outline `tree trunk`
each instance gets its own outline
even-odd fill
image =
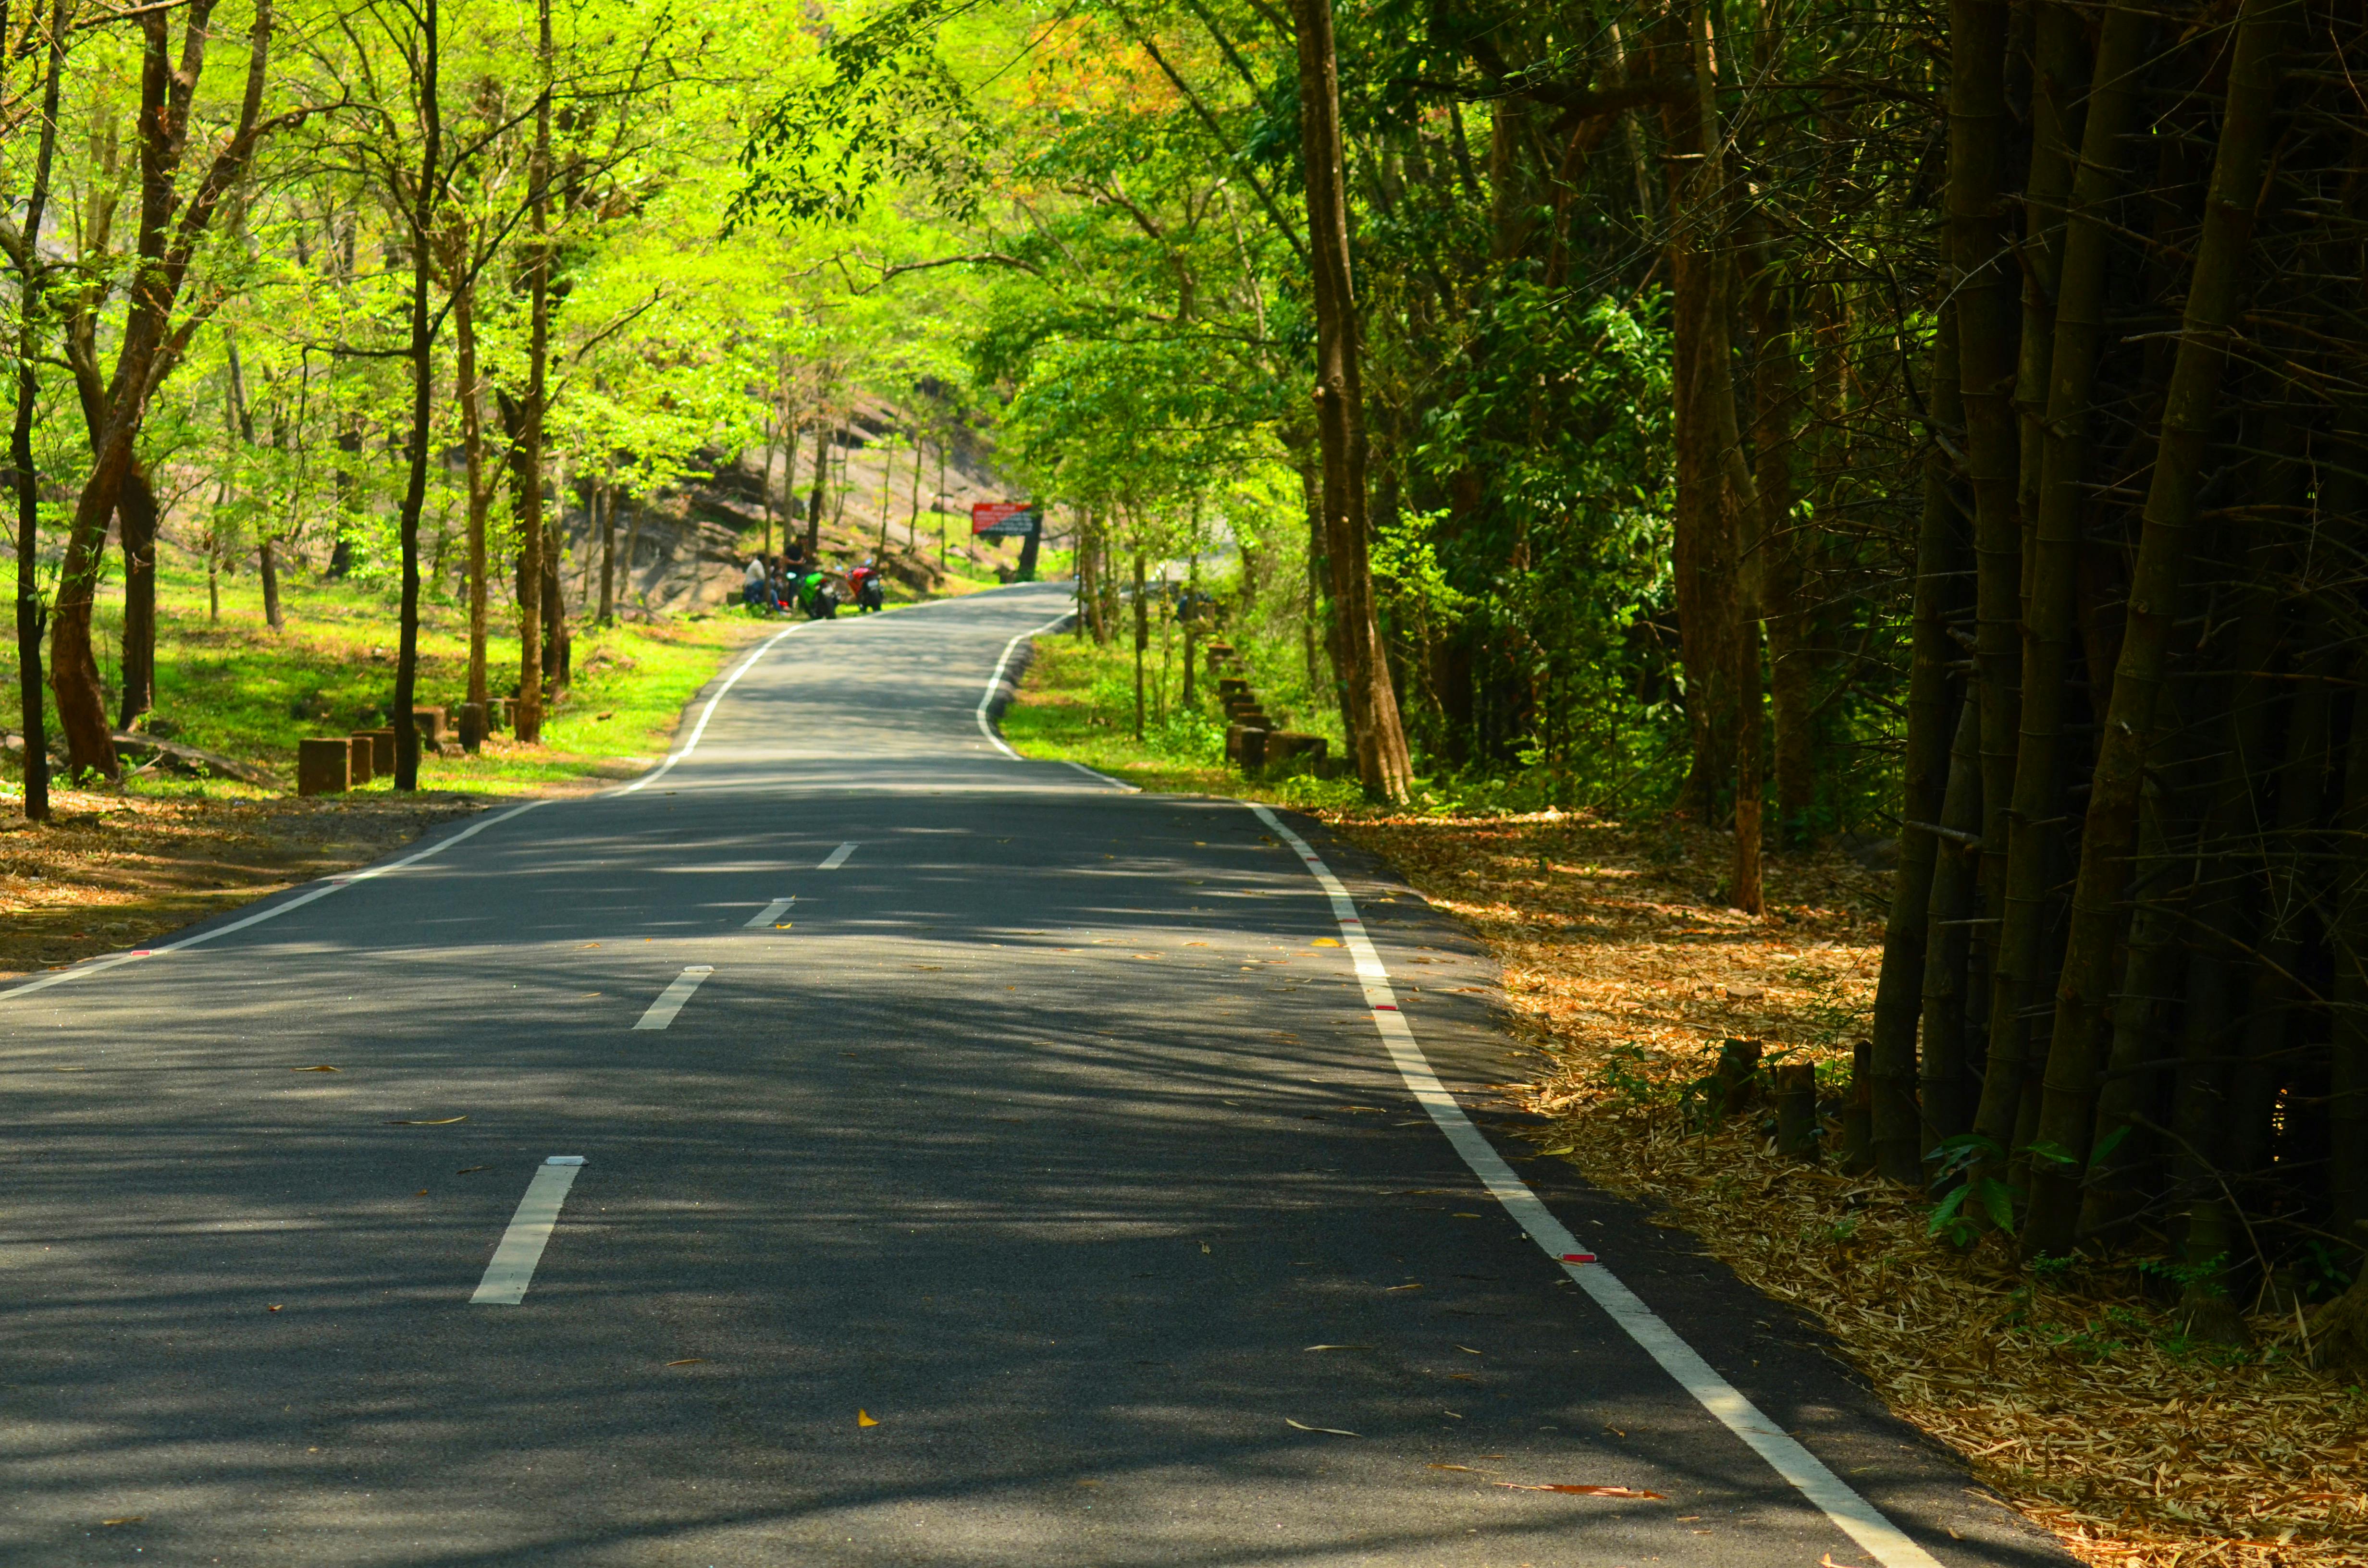
[[[258,566],[263,611],[268,626],[276,633],[285,631],[279,587],[275,540],[267,535],[259,540],[257,546]]]
[[[603,483],[594,488],[592,502],[598,515],[600,532],[600,590],[598,618],[603,626],[613,625],[615,615],[615,551],[616,546],[613,491]],[[771,524],[768,512],[767,529],[768,546]]]
[[[1935,333],[1930,381],[1931,425],[1924,452],[1922,506],[1918,540],[1898,852],[1873,1017],[1870,1057],[1872,1149],[1878,1175],[1907,1186],[1921,1182],[1926,1116],[1917,1106],[1917,1027],[1925,1006],[1920,992],[1929,970],[1926,949],[1941,842],[1930,827],[1941,824],[1945,798],[1977,799],[1979,790],[1954,778],[1950,751],[1949,664],[1953,657],[1947,622],[1963,554],[1952,465],[1944,447],[1963,416],[1957,324],[1944,314]],[[1957,1028],[1956,1061],[1962,1064],[1962,996],[1939,1019],[1941,1028]],[[1942,966],[1942,978],[1959,983],[1964,971],[1960,939]],[[1952,863],[1952,876],[1970,878],[1971,867]],[[1953,1083],[1958,1068],[1941,1068],[1941,1081]],[[1954,904],[1958,890],[1952,881],[1948,902]]]
[[[456,337],[456,395],[460,413],[467,494],[467,551],[469,634],[466,700],[489,712],[487,538],[491,496],[484,458],[484,411],[477,363],[473,303],[474,283],[464,269],[456,282],[452,311]]]
[[[2000,171],[2011,124],[2004,90],[2009,7],[1999,0],[1951,0],[1948,231],[1959,327],[1959,359],[1966,426],[1967,476],[1974,494],[1976,571],[1976,662],[1983,714],[1984,882],[1993,920],[2005,882],[2018,719],[2021,538],[2015,513],[2018,450],[2012,395],[2020,341],[2014,281],[2006,266]],[[1993,961],[1990,1040],[1979,1129],[2009,1145],[2021,1086],[2021,1047],[2028,1033],[2011,1006],[1999,1006],[1999,965]],[[1996,1119],[1989,1114],[1994,1097],[2002,1108]]]
[[[543,673],[547,704],[555,705],[565,694],[571,672],[571,653],[564,579],[562,570],[566,535],[563,524],[566,491],[563,482],[552,484],[552,516],[547,520],[543,556]]]
[[[1788,840],[1800,831],[1813,790],[1813,757],[1807,731],[1811,714],[1793,510],[1796,498],[1793,453],[1801,392],[1790,286],[1779,281],[1773,267],[1758,266],[1748,290],[1754,353],[1752,441],[1759,505],[1745,560],[1745,579],[1752,588],[1757,619],[1769,651],[1769,688],[1773,709],[1778,839]],[[1747,652],[1745,700],[1756,687],[1757,656]],[[1754,755],[1745,750],[1740,759],[1757,771]]]
[[[2135,119],[2147,25],[2131,7],[2116,5],[2106,13],[2066,229],[2056,292],[2034,540],[2030,561],[2014,778],[1995,965],[1988,1063],[1978,1125],[2003,1142],[2022,1113],[2029,1027],[2024,1016],[2044,994],[2051,872],[2063,835],[2058,827],[2062,733],[2071,662],[2082,511],[2089,493],[2088,425],[2105,328],[2103,316],[2123,141]]]
[[[2330,917],[2335,974],[2328,1117],[2331,1210],[2329,1227],[2349,1243],[2356,1258],[2368,1243],[2368,1233],[2359,1227],[2368,1220],[2368,653],[2353,662],[2351,739],[2338,829],[2339,895]]]
[[[156,577],[155,547],[158,533],[159,509],[145,466],[135,457],[118,499],[117,516],[125,569],[123,627],[120,679],[120,728],[128,730],[154,705],[154,658],[156,626]]]
[[[1750,701],[1759,701],[1756,587],[1747,572],[1740,545],[1758,535],[1761,499],[1742,449],[1735,389],[1729,317],[1729,270],[1715,248],[1730,225],[1715,85],[1711,17],[1698,0],[1683,14],[1685,64],[1696,91],[1671,103],[1666,122],[1673,150],[1694,157],[1694,173],[1670,184],[1673,356],[1678,390],[1679,528],[1696,532],[1691,551],[1681,540],[1675,551],[1679,583],[1694,577],[1696,634],[1685,634],[1686,607],[1679,607],[1691,688],[1703,675],[1709,711],[1694,722],[1697,744],[1709,746],[1708,762],[1698,755],[1690,772],[1689,795],[1708,823],[1719,792],[1736,773],[1743,726],[1759,734],[1759,714],[1742,714],[1748,684]],[[1736,882],[1759,884],[1758,834],[1737,835],[1738,857],[1748,845],[1752,865],[1736,867]],[[1756,756],[1749,767],[1756,780],[1760,767]]]
[[[1699,97],[1680,97],[1664,104],[1664,132],[1677,167],[1695,169],[1669,179],[1670,224],[1668,260],[1672,300],[1671,330],[1675,504],[1672,520],[1672,567],[1691,755],[1681,805],[1704,825],[1714,825],[1726,782],[1733,777],[1736,698],[1731,680],[1736,665],[1729,647],[1736,619],[1731,517],[1720,504],[1717,456],[1705,389],[1711,376],[1731,376],[1718,325],[1716,263],[1697,209],[1702,199],[1703,126]]]
[[[621,596],[630,601],[633,587],[633,574],[638,548],[638,538],[643,519],[643,508],[636,503],[629,524],[620,575]]]
[[[516,741],[538,744],[543,715],[543,595],[551,574],[546,566],[543,491],[543,452],[550,322],[551,242],[549,236],[549,186],[552,178],[551,106],[553,74],[553,44],[549,0],[538,0],[538,64],[541,93],[536,105],[535,143],[529,164],[531,187],[528,277],[529,299],[528,375],[513,446],[514,498],[521,537],[520,674],[513,723]]]
[[[270,0],[256,0],[251,29],[247,72],[238,120],[199,189],[185,199],[176,187],[187,147],[189,110],[201,77],[213,0],[188,0],[180,59],[171,58],[168,10],[135,12],[142,40],[139,241],[115,370],[103,401],[103,420],[92,430],[93,460],[69,527],[51,622],[51,678],[70,763],[112,778],[120,769],[92,642],[92,619],[108,522],[117,511],[154,387],[176,361],[182,345],[169,330],[173,310],[197,246],[224,199],[243,176],[254,147],[270,51],[273,20]]]
[[[1916,1063],[1918,1083],[1917,1156],[1919,1162],[1945,1140],[1966,1131],[1971,1122],[1970,1077],[1966,1058],[1971,915],[1975,904],[1978,832],[1982,818],[1979,760],[1980,714],[1978,701],[1970,691],[1960,705],[1960,718],[1950,754],[1947,783],[1937,824],[1947,832],[1938,835],[1930,891],[1921,996],[1922,1048]],[[1896,1099],[1897,1088],[1877,1082],[1876,1096],[1888,1092]],[[1878,1010],[1876,1029],[1884,1028],[1884,1016]]]
[[[395,790],[411,792],[418,788],[419,738],[412,718],[416,703],[420,575],[417,531],[425,502],[431,440],[432,348],[430,293],[433,278],[434,196],[442,164],[438,74],[440,51],[438,0],[422,0],[417,84],[423,136],[421,162],[410,233],[413,268],[409,347],[412,390],[406,482],[398,517],[402,570],[398,653],[392,711],[395,743]]]
[[[2036,1168],[2021,1246],[2026,1256],[2061,1255],[2070,1245],[2095,1104],[2099,1024],[2111,1002],[2112,966],[2123,883],[2133,854],[2145,756],[2188,567],[2200,479],[2257,208],[2263,197],[2261,169],[2278,89],[2277,57],[2291,0],[2244,0],[2237,21],[2224,116],[2142,522],[2123,634],[2087,810],[2039,1131],[2042,1141],[2057,1142],[2073,1159]]]
[[[825,486],[831,424],[818,415],[805,531],[805,557],[810,565],[818,563],[821,515]]]
[[[21,233],[23,244],[19,272],[18,371],[9,452],[9,481],[16,498],[16,620],[22,741],[22,809],[27,821],[41,822],[50,817],[48,749],[41,643],[46,617],[38,585],[39,480],[31,444],[39,387],[37,357],[42,327],[43,282],[39,247],[53,167],[63,72],[68,40],[66,0],[53,0],[47,24],[40,138]]]
[[[1133,648],[1134,739],[1140,744],[1144,738],[1145,712],[1144,661],[1149,641],[1147,598],[1145,584],[1146,553],[1138,548],[1133,558],[1133,594],[1134,625]]]
[[[2143,796],[2136,903],[2128,935],[2121,991],[2113,1003],[2109,1069],[2099,1089],[2097,1116],[2077,1234],[2084,1245],[2111,1247],[2121,1236],[2147,1197],[2139,1178],[2158,1163],[2154,1132],[2138,1119],[2155,1105],[2160,1072],[2152,1068],[2170,1031],[2163,1026],[2161,998],[2178,983],[2175,963],[2180,952],[2180,914],[2169,883],[2192,858],[2174,854],[2167,817],[2173,808],[2158,780],[2149,778]],[[2158,744],[2176,726],[2157,723]]]
[[[1366,454],[1357,311],[1350,262],[1336,57],[1329,0],[1294,0],[1304,160],[1317,333],[1315,406],[1322,459],[1325,529],[1347,676],[1360,778],[1370,795],[1402,802],[1411,792],[1411,766],[1378,620],[1368,555]]]
[[[2063,262],[2066,211],[2075,179],[2074,149],[2082,143],[2084,119],[2092,100],[2082,89],[2091,74],[2083,66],[2086,44],[2082,17],[2060,0],[2034,0],[2032,20],[2030,160],[2023,198],[2028,239],[2023,247],[2021,334],[2015,399],[2018,419],[2018,515],[2028,536],[2039,514],[2039,490],[2044,458],[2044,420],[2056,335],[2056,304]],[[2123,86],[2099,74],[2096,86]]]

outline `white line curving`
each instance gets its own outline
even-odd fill
[[[1690,1394],[1884,1568],[1941,1568],[1935,1559],[1750,1402],[1580,1244],[1488,1142],[1438,1078],[1398,1006],[1386,971],[1344,885],[1304,841],[1265,806],[1249,802],[1249,809],[1291,847],[1327,895],[1378,1032],[1403,1081],[1463,1159],[1530,1238]]]
[[[1046,623],[1016,635],[1007,643],[986,685],[975,710],[976,723],[981,734],[1002,755],[1014,760],[1022,760],[1019,756],[996,732],[991,722],[989,710],[1002,683],[1013,654],[1021,642],[1061,626],[1072,619],[1074,612],[1065,612]]]

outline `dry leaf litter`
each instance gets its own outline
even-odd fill
[[[1582,816],[1553,813],[1482,819],[1343,814],[1333,827],[1393,863],[1430,903],[1467,922],[1501,963],[1511,1030],[1545,1057],[1535,1080],[1503,1086],[1508,1102],[1554,1119],[1534,1136],[1598,1183],[1653,1205],[1757,1287],[1820,1320],[1896,1412],[1956,1449],[1978,1478],[2098,1568],[2324,1568],[2368,1562],[2368,1396],[2347,1381],[2308,1369],[2291,1318],[2255,1316],[2253,1350],[2232,1354],[2184,1341],[2172,1318],[2110,1278],[2035,1290],[1977,1250],[1968,1256],[1926,1235],[1927,1209],[1898,1189],[1776,1156],[1754,1113],[1710,1135],[1689,1131],[1676,1099],[1682,1085],[1705,1075],[1723,1039],[1754,1038],[1847,1077],[1851,1041],[1862,1034],[1879,965],[1886,877],[1838,850],[1773,858],[1764,919],[1723,907],[1718,874],[1732,841],[1684,827],[1624,828]]]
[[[51,795],[52,819],[39,825],[0,812],[0,979],[130,949],[290,886],[372,862],[440,822],[473,813],[484,801],[460,795],[322,798],[147,796],[132,792],[56,790]]]

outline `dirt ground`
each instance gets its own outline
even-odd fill
[[[2010,1271],[1979,1247],[1967,1256],[1927,1234],[1926,1206],[1901,1189],[1778,1155],[1759,1112],[1707,1133],[1691,1129],[1678,1100],[1684,1085],[1707,1075],[1723,1039],[1756,1038],[1847,1083],[1851,1043],[1864,1033],[1879,961],[1887,876],[1839,851],[1777,858],[1768,874],[1770,914],[1752,919],[1716,902],[1730,840],[1674,825],[1637,829],[1556,812],[1514,819],[1375,819],[1351,812],[1334,827],[1392,861],[1431,902],[1465,920],[1502,962],[1513,1033],[1542,1052],[1536,1075],[1501,1087],[1508,1101],[1554,1119],[1540,1147],[1659,1211],[1657,1221],[1691,1232],[1748,1280],[1819,1319],[1892,1408],[1958,1450],[1979,1478],[2099,1568],[2325,1568],[2368,1563],[2368,1400],[2355,1381],[2310,1370],[2302,1321],[2272,1309],[2251,1317],[2252,1346],[2235,1352],[2190,1341],[2127,1267],[2097,1266],[2042,1282]]]
[[[402,799],[367,797],[219,799],[63,790],[52,793],[53,820],[38,825],[13,814],[0,821],[0,980],[127,949],[287,887],[374,861],[438,824],[482,810],[480,798],[456,794],[422,794]]]

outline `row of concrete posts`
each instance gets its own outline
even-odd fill
[[[1300,761],[1306,770],[1326,776],[1330,770],[1326,737],[1275,727],[1250,687],[1247,668],[1231,643],[1216,640],[1205,644],[1209,674],[1217,686],[1220,703],[1226,716],[1226,758],[1248,776]]]
[[[306,738],[299,742],[298,790],[300,796],[337,793],[370,783],[374,778],[392,775],[395,767],[396,730],[389,726],[354,732],[345,737]],[[412,722],[423,754],[451,756],[477,753],[486,733],[507,728],[511,717],[512,699],[497,698],[484,705],[464,702],[452,708],[422,707],[413,710]],[[448,730],[448,710],[453,722]]]

